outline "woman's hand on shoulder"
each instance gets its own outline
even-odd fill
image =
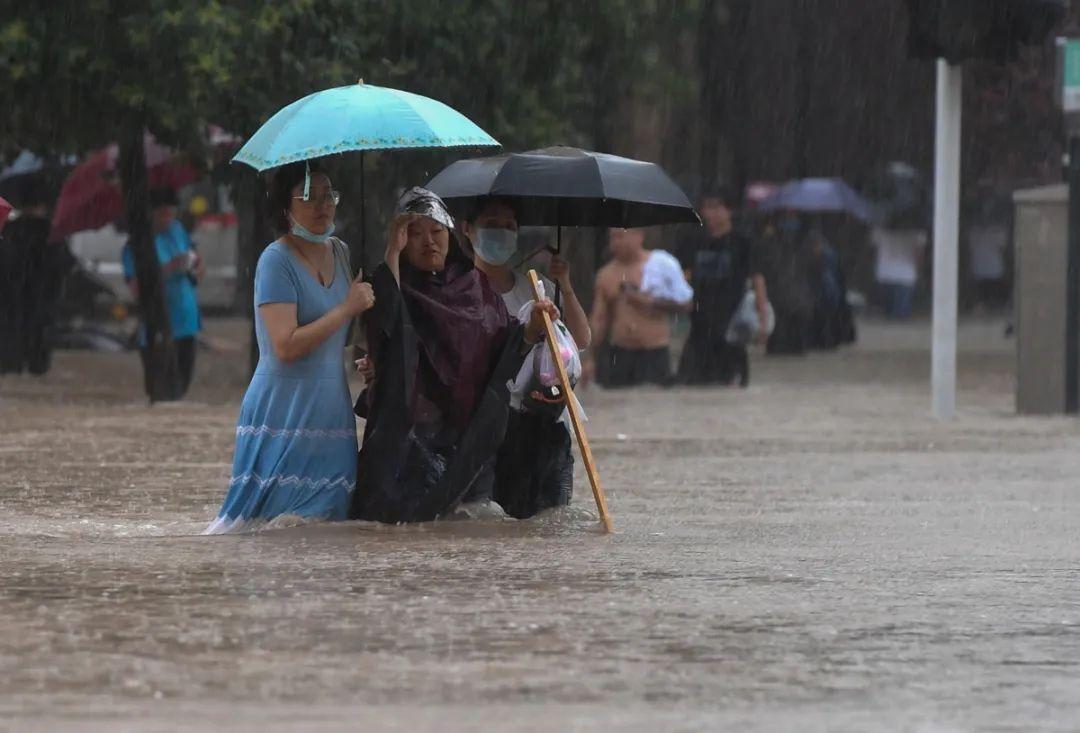
[[[343,304],[347,313],[352,318],[360,315],[374,306],[375,302],[374,292],[371,284],[363,281],[363,274],[361,271],[350,285],[349,289]]]

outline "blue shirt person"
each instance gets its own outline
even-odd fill
[[[194,368],[195,338],[202,328],[201,318],[196,295],[196,282],[204,269],[188,234],[176,217],[176,193],[170,189],[151,190],[152,215],[155,234],[155,247],[164,286],[165,303],[169,316],[172,336],[177,352],[179,375],[176,398],[182,397],[189,388]],[[133,254],[129,243],[125,245],[122,254],[124,277],[137,295],[137,285]],[[140,344],[144,361],[147,357],[145,329],[140,326]]]

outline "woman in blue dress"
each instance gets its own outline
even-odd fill
[[[375,303],[371,286],[351,277],[345,245],[332,236],[338,195],[327,176],[302,162],[282,167],[275,176],[270,196],[270,215],[283,236],[268,246],[258,260],[254,286],[255,327],[260,359],[240,408],[232,475],[227,496],[216,520],[204,532],[216,534],[244,530],[281,516],[339,520],[346,519],[356,477],[357,439],[344,363],[344,351],[349,323]]]

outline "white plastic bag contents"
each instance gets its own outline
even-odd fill
[[[571,386],[575,386],[581,376],[582,366],[579,351],[572,336],[563,322],[560,320],[553,323],[559,354],[567,373]],[[558,386],[560,382],[556,364],[553,358],[551,349],[545,344],[538,344],[533,349],[537,354],[537,376],[541,384],[546,387]]]
[[[761,325],[757,309],[756,296],[751,284],[748,282],[746,291],[736,310],[729,321],[725,336],[727,342],[734,345],[745,345],[751,343],[760,332],[766,337],[773,333],[775,326],[775,314],[771,304],[766,302],[764,329]]]
[[[682,305],[689,303],[693,298],[694,292],[692,287],[687,283],[680,263],[673,255],[663,250],[652,250],[644,266],[640,290],[644,293],[658,299],[670,301]]]
[[[510,406],[520,411],[524,399],[532,392],[541,389],[547,390],[552,396],[560,397],[561,389],[558,372],[549,347],[546,340],[535,345],[526,357],[516,378],[508,385],[510,390]],[[560,319],[553,322],[559,354],[567,373],[571,388],[581,379],[582,365],[579,348],[566,326]],[[528,323],[536,302],[530,301],[523,306],[517,316],[520,322]],[[568,410],[564,408],[558,421],[568,422],[569,418]],[[574,395],[581,418],[586,419],[580,403]],[[541,297],[544,297],[543,282],[540,286]]]

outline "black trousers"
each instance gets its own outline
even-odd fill
[[[59,246],[33,242],[0,241],[0,374],[28,372],[37,375],[47,374],[51,364],[52,334],[55,310],[63,282],[64,271]]]
[[[804,355],[808,346],[810,326],[810,319],[801,312],[793,312],[785,313],[777,309],[775,328],[767,343],[767,353],[771,355]]]
[[[623,388],[646,384],[670,386],[672,381],[670,348],[666,347],[654,349],[626,349],[609,345],[605,354],[605,367],[606,379],[603,386],[611,388]]]
[[[180,400],[185,396],[191,384],[194,371],[196,355],[196,337],[186,337],[173,340],[177,358],[177,379],[169,399]],[[144,383],[149,385],[150,380],[146,378],[150,366],[149,351],[145,346],[139,350],[144,372]]]
[[[505,436],[496,457],[493,498],[508,515],[520,519],[528,518],[545,509],[569,504],[572,496],[574,459],[571,448],[571,436],[565,425],[546,416],[511,409]]]
[[[737,378],[740,386],[749,386],[749,361],[747,348],[741,345],[727,343],[722,333],[711,332],[698,333],[692,328],[680,360],[678,376],[680,382],[689,385],[730,384]]]

